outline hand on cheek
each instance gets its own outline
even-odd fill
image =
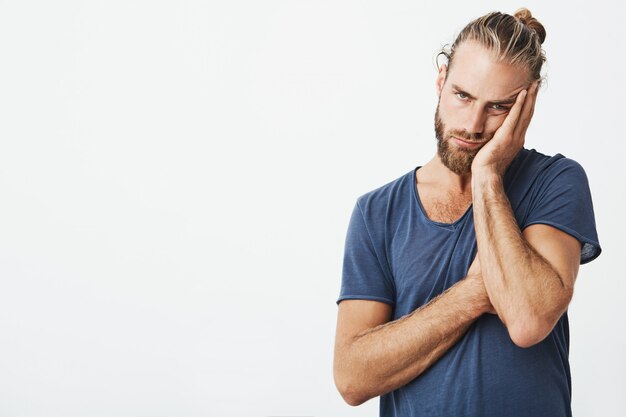
[[[529,89],[520,91],[513,106],[502,124],[496,131],[493,137],[477,154],[473,161],[471,170],[473,174],[480,174],[484,172],[491,173],[495,173],[500,176],[503,176],[507,168],[514,158],[524,145],[525,138],[525,134],[533,114],[538,88],[539,80],[530,85]]]

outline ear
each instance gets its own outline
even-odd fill
[[[447,66],[446,64],[442,64],[439,69],[439,73],[436,80],[436,86],[437,94],[440,98],[445,81],[447,72]]]

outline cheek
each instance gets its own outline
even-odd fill
[[[456,126],[462,109],[458,104],[453,101],[449,101],[441,100],[439,107],[440,116],[448,128]]]
[[[446,96],[445,99],[441,99],[441,106],[442,106],[453,111],[454,112],[458,112],[465,108],[466,103],[465,103],[453,96]]]
[[[502,114],[502,115],[488,117],[486,123],[486,128],[485,130],[492,133],[496,131],[504,122],[506,118],[506,114]]]

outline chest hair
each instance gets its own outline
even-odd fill
[[[458,220],[468,209],[472,202],[471,196],[450,193],[442,194],[423,192],[419,189],[420,196],[420,200],[427,216],[431,221],[450,224]]]

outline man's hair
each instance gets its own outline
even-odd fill
[[[467,41],[474,41],[485,47],[492,52],[497,61],[525,67],[529,70],[529,82],[541,79],[541,67],[546,60],[545,53],[541,47],[546,37],[546,31],[542,24],[532,16],[530,11],[525,8],[519,8],[513,16],[499,12],[491,12],[472,21],[463,28],[456,38],[451,47],[444,46],[437,56],[444,54],[448,60],[448,72],[453,64],[455,52],[458,46]]]

